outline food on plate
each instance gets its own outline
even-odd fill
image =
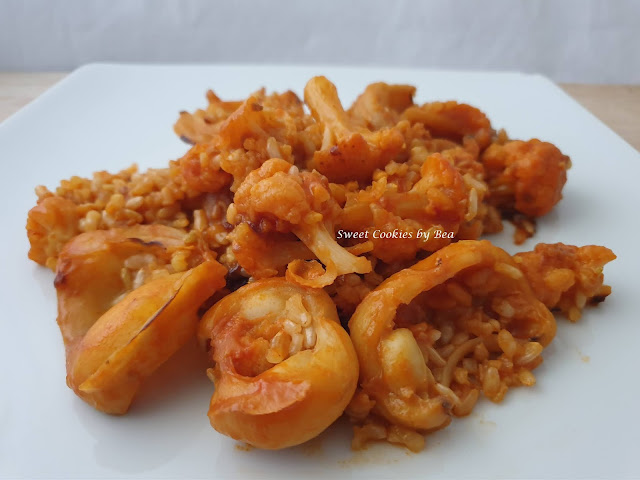
[[[308,162],[308,168],[317,170],[331,181],[339,183],[351,181],[368,181],[376,169],[382,168],[402,150],[404,139],[399,129],[384,127],[372,131],[367,128],[354,125],[341,104],[335,86],[324,77],[313,77],[305,87],[305,100],[315,119],[322,128],[322,143]]]
[[[335,305],[323,290],[300,286],[281,277],[254,281],[228,295],[207,312],[201,322],[198,334],[200,341],[210,346],[215,367],[208,372],[215,385],[215,391],[211,399],[209,414],[211,425],[219,432],[261,448],[277,449],[300,444],[318,435],[340,416],[354,393],[358,379],[358,361],[348,335],[340,324]]]
[[[435,153],[421,158],[419,170],[412,181],[406,183],[400,188],[390,181],[388,176],[382,176],[365,189],[345,194],[346,199],[343,217],[342,227],[350,231],[365,231],[372,244],[372,255],[387,263],[413,260],[418,252],[433,252],[451,242],[454,237],[434,235],[436,231],[458,234],[463,223],[472,223],[477,215],[478,189],[468,186],[459,170],[442,153]],[[402,236],[380,236],[381,226],[387,231],[403,232]],[[410,159],[405,166],[413,161]]]
[[[448,426],[452,416],[468,416],[481,393],[494,402],[501,401],[509,387],[536,383],[532,372],[542,361],[541,353],[555,336],[556,322],[549,308],[560,307],[570,320],[577,320],[586,304],[591,301],[602,301],[610,292],[610,287],[603,286],[602,267],[616,257],[608,248],[596,246],[575,247],[562,244],[538,244],[533,252],[522,252],[513,257],[486,241],[461,241],[444,248],[414,265],[391,276],[364,298],[349,321],[350,333],[360,362],[360,388],[346,412],[357,425],[354,441],[356,448],[369,440],[385,438],[417,451],[423,448],[424,438],[418,433]]]
[[[421,106],[410,106],[403,112],[402,117],[408,120],[413,124],[422,124],[435,138],[445,138],[461,144],[465,138],[473,138],[481,148],[485,148],[490,144],[495,133],[487,116],[480,110],[472,106],[452,101],[427,103]]]
[[[580,319],[584,307],[588,304],[595,305],[605,300],[611,292],[611,287],[603,284],[604,279],[603,267],[617,257],[609,248],[592,245],[581,247],[559,244],[539,244],[530,252],[522,252],[515,255],[514,260],[527,279],[537,298],[553,311],[561,311],[570,321],[575,322]]]
[[[485,168],[486,178],[491,192],[490,202],[503,212],[504,216],[511,216],[517,228],[514,238],[518,245],[535,233],[535,218],[547,214],[562,197],[562,190],[567,179],[567,171],[571,165],[569,157],[565,155],[554,145],[537,139],[533,139],[526,142],[518,140],[493,142],[483,153],[481,160]]]
[[[161,225],[146,225],[84,233],[67,243],[60,253],[55,281],[58,297],[58,321],[65,345],[67,364],[67,382],[77,395],[96,408],[107,413],[122,414],[127,411],[142,381],[194,336],[199,318],[196,311],[208,298],[225,285],[226,269],[213,259],[204,257],[194,246],[183,246],[184,232]]]
[[[303,161],[317,149],[321,141],[321,130],[310,115],[305,114],[301,100],[291,91],[280,94],[266,95],[263,89],[251,95],[230,115],[204,115],[204,122],[197,122],[198,112],[192,123],[188,114],[184,112],[175,127],[176,133],[195,145],[187,154],[172,165],[185,191],[190,195],[211,191],[211,182],[216,189],[231,182],[229,189],[234,192],[248,174],[270,158],[281,158],[293,164]]]
[[[209,90],[207,106],[192,113],[181,112],[173,130],[189,146],[185,154],[162,168],[140,172],[133,166],[118,173],[96,172],[91,178],[71,177],[53,191],[37,186],[37,204],[28,213],[29,258],[57,272],[58,320],[66,349],[68,385],[89,404],[106,413],[125,414],[143,380],[194,335],[209,352],[215,389],[209,407],[210,424],[219,432],[263,449],[277,449],[299,444],[319,434],[344,413],[354,424],[353,448],[362,448],[371,440],[384,440],[417,451],[424,447],[424,434],[446,427],[454,417],[468,415],[482,395],[499,403],[510,387],[536,384],[533,372],[556,332],[555,312],[577,322],[585,306],[601,303],[612,291],[604,282],[603,267],[616,257],[607,247],[540,244],[532,251],[510,255],[486,240],[502,230],[504,218],[516,225],[516,245],[535,234],[537,218],[548,214],[561,199],[571,160],[554,145],[538,140],[511,139],[478,108],[457,101],[414,103],[415,86],[371,83],[348,109],[342,104],[335,85],[322,76],[311,78],[304,89],[304,103],[293,91],[269,94],[262,88],[242,100],[225,101]]]
[[[482,162],[484,166],[491,192],[492,202],[502,209],[512,209],[535,218],[547,214],[562,197],[561,192],[567,177],[567,170],[570,166],[570,158],[562,154],[558,148],[549,143],[534,139],[526,142],[518,140],[509,141],[504,144],[495,143],[489,146],[482,156]]]
[[[327,179],[316,172],[300,172],[298,168],[281,159],[272,159],[267,161],[259,168],[250,173],[240,185],[234,196],[234,202],[228,209],[227,220],[233,224],[248,222],[255,225],[260,232],[292,232],[326,267],[326,273],[310,278],[302,278],[296,270],[301,269],[306,273],[310,271],[303,265],[297,266],[304,260],[296,259],[289,265],[288,275],[295,276],[298,282],[308,286],[323,287],[332,283],[337,276],[355,272],[363,274],[371,271],[371,264],[366,258],[355,256],[337,243],[333,226],[340,212],[340,207],[332,197]]]
[[[104,171],[94,173],[91,179],[76,177],[61,182],[55,193],[42,186],[35,189],[38,199],[37,205],[28,212],[26,229],[30,244],[29,258],[55,271],[58,256],[65,243],[80,233],[128,227],[142,224],[167,225],[183,231],[191,223],[186,214],[194,215],[182,202],[186,196],[178,187],[169,169],[151,169],[143,173],[137,173],[137,167],[133,166],[116,174],[110,174]]]

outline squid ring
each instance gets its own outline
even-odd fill
[[[356,310],[349,323],[350,333],[360,364],[360,384],[364,392],[375,401],[374,411],[392,423],[418,430],[429,430],[441,428],[449,424],[454,395],[446,384],[451,373],[445,370],[438,382],[427,366],[423,352],[410,328],[396,328],[399,308],[406,308],[415,299],[430,295],[429,302],[440,302],[444,314],[454,316],[466,309],[474,309],[495,319],[516,338],[535,341],[544,347],[553,339],[556,329],[555,319],[551,313],[534,295],[526,279],[509,254],[485,241],[460,241],[442,249],[411,267],[393,275],[368,294]],[[481,341],[477,338],[459,344],[460,354],[452,353],[449,357],[453,365]],[[445,305],[445,300],[455,300],[458,304]],[[455,294],[447,295],[447,287]]]
[[[280,278],[270,278],[250,283],[222,299],[207,312],[200,323],[198,337],[201,342],[210,344],[215,367],[207,371],[215,386],[208,414],[212,426],[219,432],[257,447],[267,449],[278,449],[300,444],[318,435],[341,415],[354,393],[358,377],[358,364],[355,352],[348,335],[339,322],[335,305],[324,290],[304,287]]]
[[[225,285],[226,269],[215,260],[205,260],[195,267],[179,273],[171,273],[168,264],[172,250],[183,248],[183,233],[168,226],[144,226],[85,233],[76,237],[64,247],[59,258],[55,283],[58,292],[59,310],[58,321],[65,343],[67,367],[67,384],[79,397],[99,410],[112,414],[126,413],[142,381],[168,359],[196,333],[199,318],[198,309],[208,298]],[[124,266],[145,260],[156,262],[160,275],[136,288],[130,289],[123,282],[121,272]]]

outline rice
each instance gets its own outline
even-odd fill
[[[81,233],[140,224],[161,224],[185,231],[196,230],[204,232],[211,247],[215,250],[228,243],[225,229],[220,230],[222,220],[230,202],[218,194],[202,194],[186,189],[180,182],[182,177],[176,168],[150,169],[141,174],[134,165],[115,174],[97,172],[89,179],[76,176],[62,182],[53,192],[43,186],[36,187],[38,202],[47,206],[47,214],[54,223],[43,242],[32,242],[30,256],[43,264],[55,269],[58,254],[64,242],[55,231],[64,225],[65,231],[64,238],[69,239]],[[63,202],[74,213],[65,216],[70,219],[65,222],[64,210],[52,202],[53,198]]]

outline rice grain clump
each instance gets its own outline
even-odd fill
[[[59,302],[85,308],[100,297],[99,310],[123,309],[133,294],[174,274],[188,276],[201,265],[223,264],[227,283],[195,308],[206,320],[200,327],[204,346],[213,346],[211,375],[217,383],[209,417],[215,429],[265,448],[281,448],[309,438],[286,427],[293,421],[304,432],[304,419],[286,417],[298,401],[301,412],[332,412],[310,430],[317,433],[344,410],[354,424],[353,448],[362,448],[368,441],[383,440],[417,451],[425,446],[424,434],[447,426],[453,417],[468,415],[482,396],[499,403],[511,387],[535,385],[534,369],[542,362],[543,351],[555,335],[556,323],[551,310],[577,322],[584,307],[602,302],[612,289],[603,284],[603,267],[616,256],[604,246],[537,245],[534,251],[511,256],[480,238],[502,230],[503,218],[516,224],[516,244],[535,234],[535,219],[548,213],[561,198],[571,160],[554,145],[538,140],[511,140],[504,130],[495,130],[487,116],[475,107],[453,101],[415,104],[413,86],[371,83],[349,108],[344,109],[334,85],[324,77],[314,77],[304,88],[304,102],[293,92],[267,94],[263,88],[240,101],[225,101],[207,91],[208,106],[193,113],[181,112],[173,130],[190,145],[184,155],[162,168],[138,172],[135,165],[118,173],[96,172],[91,178],[71,177],[52,191],[43,186],[36,187],[37,203],[28,213],[29,258],[56,271],[56,286],[65,293]],[[88,251],[100,257],[110,283],[107,297],[90,282],[75,296],[64,284],[74,280],[68,257],[80,265]],[[332,366],[334,372],[351,372],[344,391],[326,387],[321,373],[332,357],[325,349],[327,327],[338,341],[346,365]],[[303,377],[269,387],[273,372],[288,372],[292,365],[316,374],[321,394],[310,396]],[[267,417],[278,429],[278,439],[270,438],[258,427]],[[262,388],[275,388],[276,397],[256,401],[254,394]],[[317,324],[309,302],[322,306]],[[250,380],[235,384],[236,372]],[[357,389],[352,381],[360,373]]]
[[[222,224],[230,199],[228,193],[212,192],[190,197],[193,192],[186,191],[180,186],[181,176],[175,168],[150,169],[143,173],[139,173],[134,165],[116,174],[110,174],[104,171],[95,173],[92,179],[77,177],[62,181],[54,193],[43,186],[37,187],[38,205],[29,212],[27,230],[31,244],[29,258],[54,270],[58,253],[67,241],[80,233],[145,224],[161,224],[186,231],[193,230],[204,233],[211,247],[217,249],[226,244],[226,230]]]

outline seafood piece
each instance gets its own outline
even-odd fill
[[[467,136],[473,137],[481,148],[487,147],[490,143],[493,132],[490,121],[483,112],[472,106],[452,101],[427,103],[421,106],[411,106],[403,112],[402,118],[408,120],[412,123],[421,123],[435,137],[446,138],[460,143]]]
[[[185,232],[161,225],[135,226],[123,229],[99,230],[78,235],[64,247],[60,254],[54,283],[58,296],[58,321],[68,355],[75,345],[87,332],[97,319],[135,287],[142,286],[144,279],[156,274],[168,274],[165,265],[170,264],[172,254],[184,244]]]
[[[198,337],[201,343],[210,346],[215,366],[207,372],[215,385],[215,391],[211,399],[209,414],[211,425],[219,432],[260,448],[278,449],[300,444],[318,435],[342,414],[355,391],[358,375],[358,362],[349,337],[339,322],[335,306],[328,295],[322,290],[303,287],[280,278],[270,278],[249,283],[221,300],[204,315],[198,330]]]
[[[113,414],[122,414],[126,412],[142,380],[172,355],[194,335],[198,320],[197,310],[210,296],[225,285],[226,269],[196,246],[184,246],[185,232],[161,225],[151,225],[84,233],[71,240],[60,253],[55,282],[58,295],[58,323],[65,343],[67,370],[67,383],[78,396],[99,410]]]
[[[377,130],[386,127],[393,127],[400,121],[400,117],[403,111],[413,105],[413,97],[417,88],[409,85],[391,85],[381,82],[369,84],[363,92],[356,100],[347,112],[352,120],[356,123],[370,130]]]
[[[507,253],[485,241],[466,240],[447,246],[409,268],[394,274],[364,298],[349,322],[350,334],[360,362],[360,396],[370,400],[371,417],[361,411],[357,421],[386,428],[396,427],[421,432],[442,428],[449,423],[451,414],[464,415],[469,414],[481,389],[492,401],[500,401],[509,385],[530,384],[530,377],[524,374],[541,362],[540,351],[555,337],[556,325],[553,315],[535,296],[522,272]],[[468,355],[471,371],[463,372],[456,368]]]
[[[225,120],[230,115],[242,105],[243,101],[222,101],[211,89],[206,92],[208,104],[205,110],[201,109],[197,109],[194,113],[189,113],[185,111],[181,111],[174,127],[175,133],[187,143],[196,144],[208,142],[212,141],[219,132],[221,122]]]

